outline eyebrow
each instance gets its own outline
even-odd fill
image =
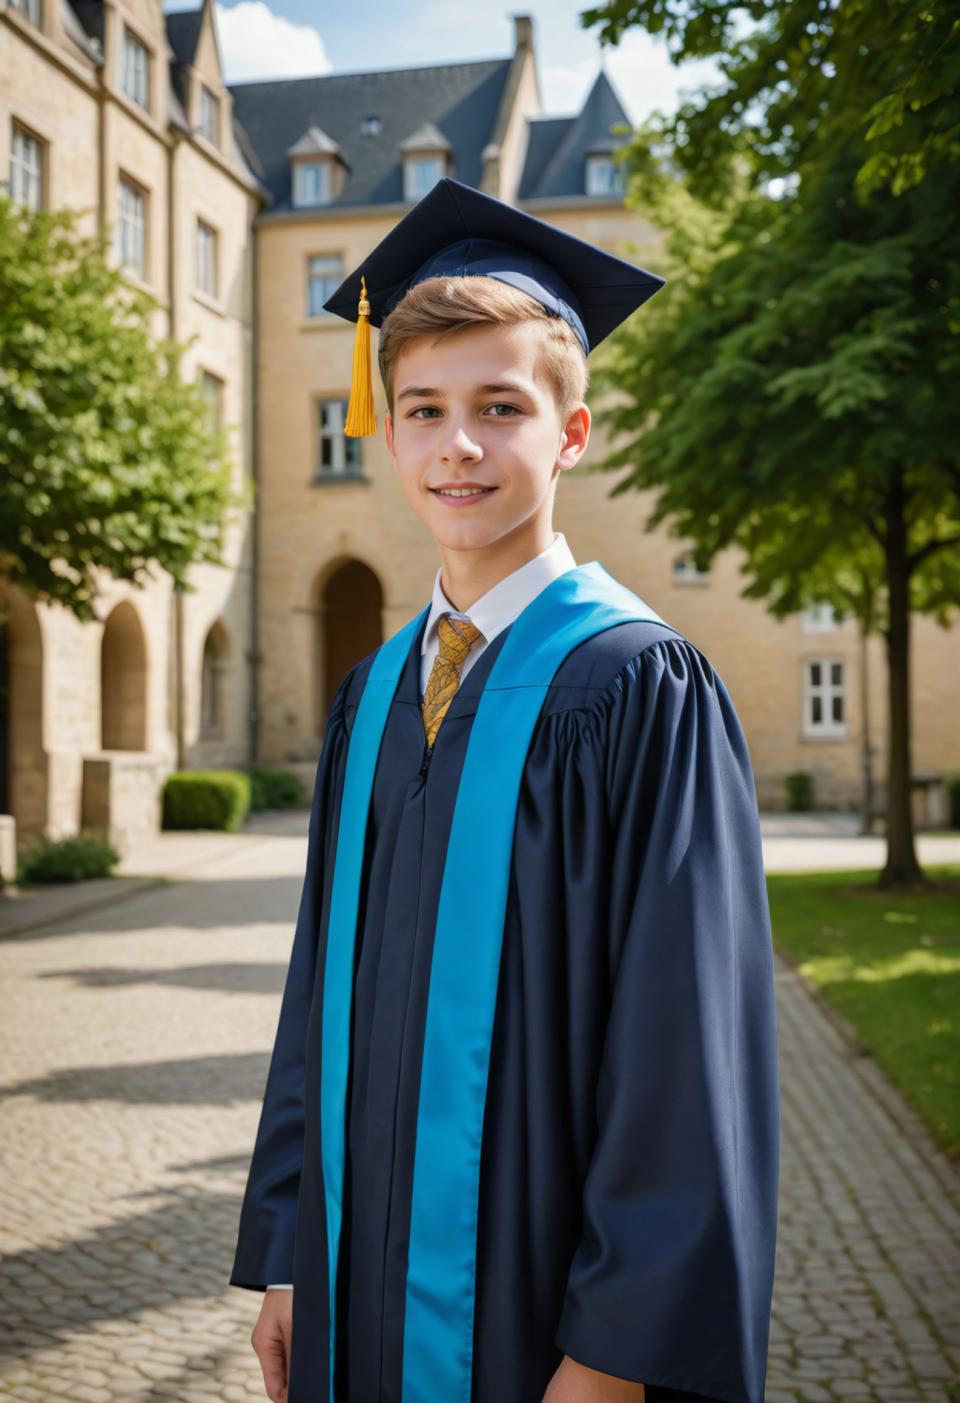
[[[509,393],[532,396],[531,388],[520,382],[503,381],[476,386],[475,394]],[[408,386],[396,396],[398,401],[409,398],[443,398],[443,392],[437,388],[418,386]]]

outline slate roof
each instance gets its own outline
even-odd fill
[[[341,194],[323,208],[400,203],[404,200],[402,160],[398,145],[430,122],[451,144],[455,168],[450,173],[466,183],[478,185],[482,177],[482,152],[491,137],[511,62],[510,58],[364,73],[352,73],[229,85],[235,114],[257,154],[274,201],[271,212],[291,209],[291,167],[286,153],[313,124],[338,143],[348,167]],[[364,136],[361,128],[364,118],[375,115],[382,119],[379,134]]]
[[[611,134],[611,127],[629,120],[605,72],[600,71],[578,115],[565,118],[533,119],[530,124],[528,153],[518,192],[518,199],[556,198],[585,193],[585,162],[587,154],[611,151],[628,141],[628,136]]]
[[[454,165],[448,172],[461,181],[478,186],[482,177],[482,152],[492,135],[511,60],[507,59],[374,72],[341,74],[230,85],[236,117],[257,156],[274,201],[270,213],[292,208],[290,149],[314,125],[339,146],[347,166],[342,192],[322,208],[403,203],[402,145],[431,126],[449,143]],[[580,112],[569,116],[530,119],[528,151],[517,196],[520,201],[585,196],[585,160],[588,152],[610,150],[627,139],[611,135],[610,126],[629,120],[606,74],[601,70]],[[363,136],[361,122],[372,114],[381,117],[379,134]]]

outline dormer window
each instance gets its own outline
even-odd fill
[[[417,202],[424,197],[443,176],[447,174],[452,151],[452,145],[433,123],[427,122],[400,144],[403,162],[404,182],[404,200]]]
[[[369,115],[363,119],[361,126],[361,134],[364,136],[375,136],[380,134],[382,125],[380,116],[374,115]]]
[[[42,28],[42,20],[40,0],[11,0],[10,8],[16,10],[29,22],[38,28]]]
[[[294,168],[294,205],[318,205],[327,203],[330,199],[331,174],[329,160],[307,162],[298,162]]]
[[[199,115],[199,131],[203,137],[215,146],[219,144],[219,99],[206,85],[201,83],[200,88]]]
[[[604,153],[588,155],[586,162],[586,194],[590,196],[622,197],[624,193],[622,166],[613,160],[611,155]]]
[[[295,207],[317,206],[329,203],[340,194],[347,165],[339,145],[317,126],[311,124],[304,134],[286,153],[292,164],[292,200]]]

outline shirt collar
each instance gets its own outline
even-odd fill
[[[467,612],[458,611],[447,598],[441,584],[442,566],[436,573],[430,610],[423,636],[421,655],[425,653],[436,628],[439,616],[447,612],[455,617],[468,618],[480,631],[486,643],[490,642],[519,615],[526,606],[555,578],[576,566],[576,561],[562,533],[554,531],[554,541],[543,551],[503,578],[476,601]]]

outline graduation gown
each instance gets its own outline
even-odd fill
[[[656,616],[609,622],[571,647],[543,690],[508,817],[502,934],[489,992],[488,1055],[464,1054],[473,1015],[460,1017],[436,943],[483,904],[493,875],[486,824],[474,813],[470,851],[458,843],[460,905],[442,920],[441,895],[468,750],[488,679],[537,600],[487,646],[457,691],[429,751],[420,708],[420,647],[428,609],[405,628],[396,681],[386,688],[358,870],[355,947],[325,1012],[323,987],[337,966],[327,944],[351,738],[382,647],[348,670],[331,707],[313,789],[305,879],[229,1282],[254,1289],[285,1280],[294,1283],[290,1403],[538,1403],[564,1353],[595,1369],[646,1384],[649,1403],[761,1403],[774,1269],[779,1147],[778,1069],[771,939],[754,784],[745,738],[726,688],[703,652]],[[337,1024],[347,1042],[341,1181],[331,1087]],[[448,1194],[472,1148],[479,1159],[476,1198]],[[478,1063],[481,1119],[471,1142],[465,1103],[476,1113]],[[467,1273],[456,1270],[463,1247],[471,1248]]]

